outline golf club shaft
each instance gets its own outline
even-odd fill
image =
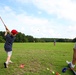
[[[2,22],[6,29],[6,26],[4,22],[1,17],[0,18]]]

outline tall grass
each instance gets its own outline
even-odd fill
[[[7,56],[4,50],[3,45],[5,44],[1,43],[0,44],[0,75],[54,75],[49,71],[52,70],[56,72],[58,72],[62,75],[73,75],[71,71],[69,70],[68,69],[66,73],[62,73],[62,68],[67,66],[66,62],[65,62],[66,60],[70,61],[72,60],[73,48],[74,43],[56,43],[56,45],[55,47],[53,43],[14,43],[13,46],[13,54],[11,59],[14,63],[13,64],[9,64],[9,66],[6,70],[6,67],[5,69],[3,64],[5,61]],[[24,68],[20,68],[20,66],[19,68],[20,64],[25,64],[25,67]],[[47,70],[48,67],[51,70]]]

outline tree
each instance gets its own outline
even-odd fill
[[[76,42],[76,38],[75,38],[71,41]]]
[[[5,41],[1,35],[0,37],[0,41],[1,43],[4,42],[5,42]]]
[[[16,37],[15,42],[27,42],[28,41],[24,33],[23,35],[21,32],[19,32]]]
[[[27,34],[26,38],[28,39],[28,42],[34,42],[34,40],[33,36],[28,36]]]
[[[54,39],[57,41],[55,42],[73,42],[71,41],[76,42],[76,38],[72,39],[59,38],[38,38],[33,38],[33,36],[27,35],[27,36],[24,34],[20,32],[19,32],[16,37],[15,42],[54,42]],[[0,42],[4,42],[5,40],[4,34],[5,32],[0,31]]]

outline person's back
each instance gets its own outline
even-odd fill
[[[4,37],[6,37],[6,41],[4,46],[5,50],[9,50],[7,51],[12,50],[12,47],[15,37],[9,34],[8,34]]]

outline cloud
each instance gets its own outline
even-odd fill
[[[38,11],[38,14],[42,14],[42,12],[40,11]]]
[[[57,18],[63,18],[71,20],[76,21],[76,13],[75,15],[76,11],[75,8],[76,10],[76,2],[72,2],[71,0],[34,0],[34,2],[33,2],[35,5],[36,6],[40,9],[44,10],[46,12],[49,14],[55,14],[59,17]]]
[[[52,14],[57,16],[57,18],[64,18],[69,20],[76,21],[76,1],[72,0],[17,0],[15,1],[20,2],[25,4],[26,3],[30,3],[36,6],[37,8],[42,10],[49,14]]]
[[[38,36],[45,36],[46,34],[45,32],[47,32],[47,29],[46,28],[49,22],[48,21],[47,19],[44,19],[44,18],[37,18],[32,16],[28,16],[26,14],[22,13],[21,14],[17,14],[10,7],[7,7],[7,6],[3,7],[2,11],[0,11],[0,12],[2,12],[2,17],[6,25],[9,27],[10,30],[12,30],[14,28],[14,29],[17,29],[19,32],[22,32],[28,35],[32,35],[38,37]],[[4,17],[3,14],[7,14]],[[5,8],[8,8],[7,10]],[[10,9],[9,11],[8,9]],[[38,34],[37,33],[38,33]],[[37,36],[36,36],[37,35]]]

